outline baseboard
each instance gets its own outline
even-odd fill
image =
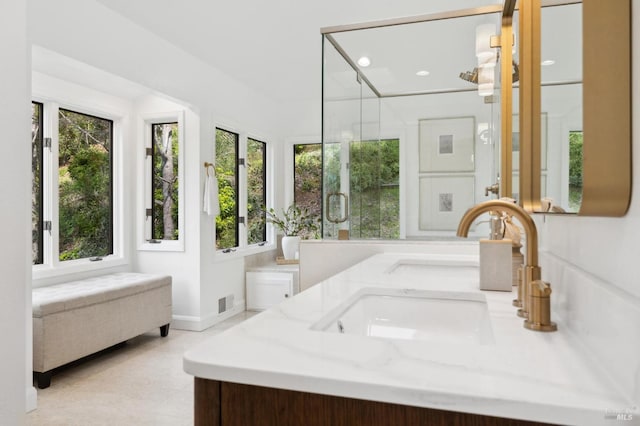
[[[171,328],[174,329],[190,331],[202,331],[235,315],[245,311],[245,300],[239,300],[234,305],[234,307],[220,314],[213,313],[203,317],[189,316],[177,315],[173,315],[172,319]]]
[[[28,385],[26,389],[26,411],[27,413],[33,411],[37,408],[37,393],[36,389],[32,385]]]

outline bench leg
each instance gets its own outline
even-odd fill
[[[38,388],[40,389],[44,389],[49,387],[51,382],[51,375],[52,375],[51,371],[46,371],[48,372],[35,372],[35,376]]]
[[[160,327],[160,331],[161,337],[167,337],[169,332],[170,324],[166,324]]]

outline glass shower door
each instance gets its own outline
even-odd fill
[[[323,237],[330,239],[341,238],[346,239],[399,238],[399,139],[380,140],[380,129],[381,102],[379,97],[353,67],[335,50],[334,46],[325,39],[324,54],[323,95],[323,178],[324,204]]]

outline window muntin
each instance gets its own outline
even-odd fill
[[[58,207],[58,238],[59,260],[64,261],[92,257],[102,257],[113,253],[113,214],[112,161],[113,121],[98,117],[60,108],[58,112],[58,185],[59,196]]]
[[[263,209],[266,205],[266,143],[248,137],[247,144],[247,227],[248,231],[247,238],[248,245],[263,243],[266,239],[266,217]]]
[[[239,134],[222,129],[216,127],[216,166],[215,166],[218,185],[220,208],[220,214],[216,219],[216,248],[220,250],[231,249],[239,245],[238,225],[239,197],[238,179],[239,173],[238,167],[239,149]]]
[[[178,121],[168,123],[153,123],[151,127],[152,147],[152,196],[151,205],[152,227],[151,240],[178,240],[180,231],[178,218],[179,212],[179,138]]]
[[[31,135],[32,157],[32,264],[43,264],[43,196],[44,192],[42,187],[43,179],[43,103],[32,102],[32,122]]]

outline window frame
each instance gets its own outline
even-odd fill
[[[185,224],[185,166],[185,143],[184,118],[186,113],[182,110],[169,112],[145,114],[141,116],[144,142],[142,149],[141,159],[138,163],[138,175],[143,186],[139,193],[142,200],[139,204],[138,221],[139,228],[137,251],[153,251],[184,252],[186,235]],[[152,181],[153,165],[153,155],[147,155],[147,148],[153,151],[152,140],[152,126],[156,124],[171,123],[178,122],[178,240],[152,240],[152,217],[147,215],[147,209],[150,209],[153,198]]]
[[[52,221],[52,231],[42,231],[43,263],[32,265],[32,279],[37,280],[99,270],[128,264],[127,253],[124,245],[123,192],[123,164],[122,151],[126,112],[113,105],[105,105],[99,101],[83,103],[74,102],[61,96],[50,96],[34,93],[31,97],[31,102],[43,104],[43,138],[51,138],[51,146],[42,148],[42,190],[43,194],[42,221]],[[112,121],[111,176],[112,254],[102,257],[100,261],[92,261],[90,257],[63,261],[59,261],[59,182],[58,173],[59,139],[58,112],[60,108],[74,112]],[[103,108],[96,108],[89,105],[99,103]],[[86,89],[87,93],[96,93],[90,89]]]

